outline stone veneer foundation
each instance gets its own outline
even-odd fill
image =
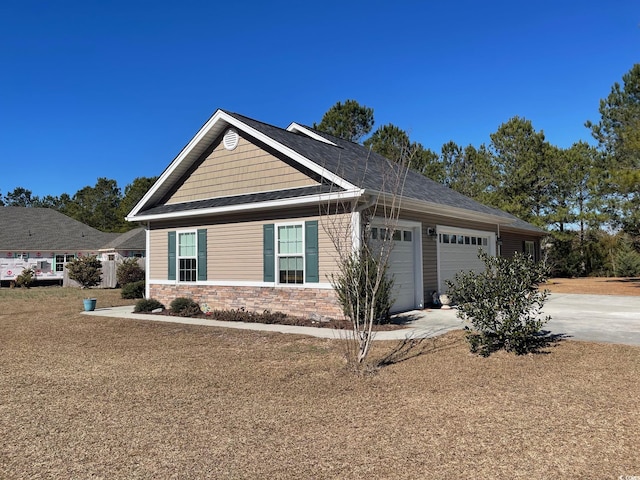
[[[150,297],[163,303],[168,307],[175,298],[182,297],[189,297],[200,304],[205,303],[213,309],[223,310],[244,308],[249,311],[261,312],[267,310],[274,312],[278,311],[297,316],[319,316],[334,318],[343,318],[342,310],[338,303],[335,291],[330,289],[272,287],[217,286],[201,285],[164,285],[150,284]]]

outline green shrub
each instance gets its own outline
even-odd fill
[[[516,253],[513,258],[495,257],[480,251],[479,257],[485,262],[485,270],[479,273],[471,271],[458,273],[453,281],[447,281],[449,288],[448,292],[454,303],[458,305],[458,315],[461,319],[470,321],[474,330],[467,328],[467,338],[472,352],[487,356],[500,349],[522,354],[537,350],[542,343],[542,327],[551,317],[539,318],[541,310],[548,295],[547,291],[539,291],[538,285],[546,280],[547,268],[541,263],[536,263],[528,255]]]
[[[20,287],[25,288],[29,288],[35,279],[35,273],[33,268],[26,268],[15,278],[15,284]]]
[[[135,303],[134,312],[151,312],[157,309],[163,309],[166,307],[162,303],[157,300],[153,299],[142,299]]]
[[[74,280],[80,284],[82,288],[88,288],[100,284],[101,278],[101,269],[102,265],[95,255],[77,258],[67,263],[65,267],[68,271],[70,279]]]
[[[118,284],[123,287],[128,284],[144,280],[145,276],[145,272],[140,266],[137,258],[128,258],[118,265],[116,272],[116,276]]]
[[[123,286],[121,290],[121,297],[124,299],[130,299],[143,298],[145,291],[145,280],[142,280],[131,283],[128,283]]]
[[[331,277],[332,285],[336,293],[344,314],[348,318],[361,324],[365,324],[365,318],[368,314],[369,307],[373,302],[375,324],[388,323],[390,317],[389,313],[393,302],[391,295],[393,280],[387,277],[386,272],[387,268],[383,268],[367,249],[362,249],[349,257],[340,268],[340,273]],[[375,294],[374,287],[378,274],[382,278]]]
[[[171,302],[170,307],[171,311],[175,314],[180,316],[187,317],[194,316],[202,313],[201,309],[197,302],[190,298],[184,297],[178,297]]]
[[[210,310],[209,315],[217,320],[236,322],[257,323],[272,324],[293,325],[304,322],[297,317],[290,316],[280,311],[272,312],[269,310],[265,310],[261,313],[253,311],[249,311],[244,308],[239,309],[221,310]]]

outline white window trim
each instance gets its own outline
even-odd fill
[[[274,284],[274,282],[251,281],[233,280],[235,281],[217,280],[210,280],[208,281],[199,281],[197,285],[206,286],[239,287],[256,287],[281,288],[304,289],[313,289],[332,290],[333,286],[327,282],[300,284]],[[149,279],[149,284],[160,285],[175,285],[176,282],[172,280],[158,279]]]
[[[197,229],[188,229],[184,230],[176,230],[176,278],[175,282],[182,284],[194,284],[197,282],[198,262],[198,234]],[[192,281],[184,281],[180,280],[180,260],[184,258],[185,259],[195,259],[196,263],[195,272],[196,270],[196,280]],[[180,256],[180,236],[184,234],[190,234],[194,234],[195,240],[195,256]]]
[[[277,223],[274,225],[275,231],[274,233],[275,237],[275,254],[274,258],[275,264],[274,268],[275,278],[275,284],[279,286],[290,287],[301,287],[307,284],[306,277],[307,276],[305,256],[306,249],[305,226],[305,221],[299,221],[297,222],[289,222]],[[302,252],[299,254],[280,254],[279,247],[279,227],[300,226],[302,231]],[[279,261],[281,257],[291,257],[293,256],[301,256],[303,268],[303,283],[284,283],[280,282],[280,276]]]
[[[535,241],[531,240],[525,240],[524,243],[524,253],[528,255],[533,259],[535,260],[536,254],[535,245]],[[528,247],[530,247],[530,252],[528,248]]]

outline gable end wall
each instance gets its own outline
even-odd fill
[[[244,138],[240,137],[238,145],[233,151],[227,151],[219,140],[210,153],[206,154],[204,159],[196,166],[182,183],[167,200],[165,204],[171,204],[252,193],[271,191],[318,185],[318,182],[278,158],[264,149]]]

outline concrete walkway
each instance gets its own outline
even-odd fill
[[[91,312],[81,312],[86,315],[160,322],[194,325],[199,325],[246,330],[264,331],[303,335],[334,339],[344,338],[347,331],[318,327],[289,326],[285,325],[234,322],[200,318],[186,318],[170,316],[133,313],[133,306],[121,306],[117,307],[99,308]],[[403,329],[377,332],[374,340],[394,340],[410,338],[426,338],[440,335],[450,330],[463,328],[463,322],[456,317],[455,310],[427,310],[408,312],[401,315],[410,318],[410,326]]]
[[[552,316],[552,320],[544,328],[554,334],[560,334],[572,339],[636,345],[640,346],[640,297],[599,295],[551,294],[542,314]],[[88,315],[133,319],[137,320],[212,326],[227,328],[275,332],[313,336],[323,338],[344,338],[346,331],[323,328],[217,321],[198,318],[186,318],[132,313],[133,306],[101,308],[91,312],[82,312]],[[429,310],[408,312],[401,315],[408,317],[408,328],[376,333],[375,340],[400,340],[410,338],[424,338],[438,336],[448,331],[463,328],[465,323],[456,317],[456,310]]]

